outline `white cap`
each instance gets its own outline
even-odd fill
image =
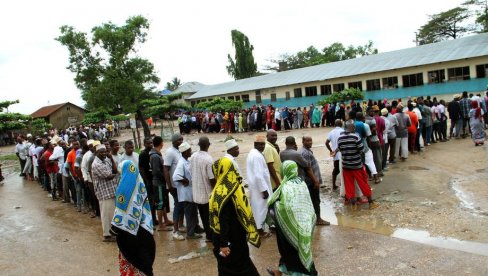
[[[183,142],[179,147],[179,151],[182,153],[186,151],[191,148],[189,144],[187,142]]]
[[[94,141],[95,140],[91,139],[87,141],[87,142],[88,147],[89,145],[93,145]]]
[[[100,144],[96,146],[96,151],[103,149],[107,149],[106,148],[104,144]]]
[[[231,139],[231,140],[226,141],[225,144],[227,150],[229,150],[233,148],[238,146],[238,145],[235,139]]]
[[[27,133],[27,138],[33,137],[31,136],[33,135],[29,133],[28,135]]]

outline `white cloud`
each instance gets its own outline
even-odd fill
[[[292,53],[313,45],[320,49],[335,41],[357,45],[373,40],[380,52],[395,50],[414,46],[414,32],[427,21],[428,15],[447,10],[464,2],[459,0],[429,1],[414,0],[408,1],[388,1],[384,0],[362,1],[357,0],[347,1],[256,1],[121,1],[110,0],[102,1],[39,1],[29,0],[4,3],[0,12],[0,35],[2,39],[0,46],[0,95],[2,100],[20,99],[21,103],[10,107],[11,111],[30,113],[48,103],[53,104],[69,101],[79,105],[83,104],[78,90],[73,83],[73,74],[66,69],[68,62],[68,53],[54,38],[59,35],[59,26],[70,25],[82,31],[89,32],[92,27],[108,21],[121,25],[130,16],[141,14],[150,19],[149,41],[141,47],[140,54],[153,62],[161,79],[160,87],[175,76],[186,81],[197,81],[210,84],[233,80],[226,73],[227,54],[232,52],[230,33],[231,29],[238,29],[247,35],[255,48],[254,55],[259,66],[266,64],[266,60],[287,52]]]

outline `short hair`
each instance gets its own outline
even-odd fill
[[[364,117],[363,113],[361,112],[357,112],[356,115],[356,119],[359,120],[363,119]]]
[[[155,136],[153,139],[153,146],[156,147],[160,146],[163,142],[163,140],[161,136]]]
[[[296,143],[295,138],[292,136],[288,136],[287,138],[286,136],[285,143],[287,145],[295,145]]]
[[[348,129],[354,126],[355,128],[355,122],[352,120],[347,120],[345,123],[345,128]]]
[[[118,140],[112,139],[114,140],[110,140],[109,143],[109,144],[112,149],[115,145],[115,143],[118,143]]]
[[[147,142],[150,141],[152,142],[152,138],[150,137],[145,137],[143,141],[144,141],[145,144]]]
[[[131,140],[127,140],[126,142],[125,140],[124,147],[126,147],[132,145],[134,145],[134,142]]]

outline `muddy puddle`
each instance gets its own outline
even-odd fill
[[[350,211],[348,207],[343,205],[341,201],[331,198],[322,201],[321,206],[321,216],[333,225],[358,229],[404,240],[411,241],[436,247],[455,250],[486,256],[488,256],[488,243],[484,243],[460,240],[450,237],[439,237],[433,236],[428,231],[403,228],[397,228],[386,224],[381,220],[371,216],[366,219],[362,216],[369,212],[367,209],[367,203],[360,211],[354,212]]]

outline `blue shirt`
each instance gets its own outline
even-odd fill
[[[192,179],[190,169],[189,170],[190,162],[182,157],[181,157],[178,162],[175,171],[173,175],[173,182],[177,190],[178,201],[183,202],[193,202],[192,185]],[[188,179],[190,183],[185,187],[181,181],[184,178]]]

